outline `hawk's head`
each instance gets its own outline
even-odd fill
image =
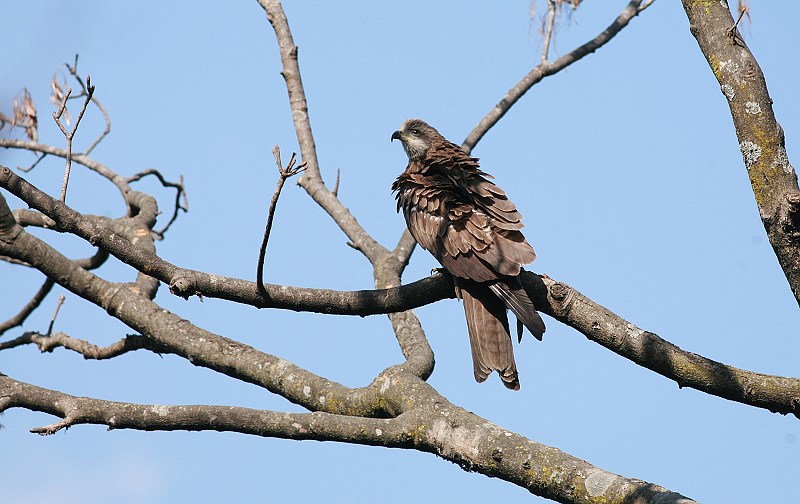
[[[401,141],[410,161],[418,159],[424,155],[434,140],[442,138],[438,131],[420,119],[408,119],[402,124],[401,128],[393,133],[391,137],[392,140],[397,139]]]

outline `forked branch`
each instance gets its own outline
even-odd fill
[[[279,179],[274,193],[271,200],[263,238],[259,253],[256,276],[258,289],[264,298],[268,300],[268,294],[263,281],[263,273],[266,250],[271,232],[276,206],[281,192],[286,180],[291,177],[303,172],[307,167],[307,163],[303,162],[295,167],[297,153],[293,153],[287,167],[283,167],[280,154],[280,149],[277,144],[272,151],[276,162],[279,174]]]
[[[72,92],[72,88],[67,88],[57,110],[53,114],[53,118],[64,136],[66,140],[66,164],[64,176],[62,184],[60,199],[63,203],[66,199],[67,188],[70,176],[72,156],[72,145],[74,136],[77,131],[81,120],[94,93],[95,87],[91,85],[90,77],[87,74],[86,83],[86,95],[85,100],[75,121],[71,130],[67,130],[62,119],[66,109],[67,103]]]

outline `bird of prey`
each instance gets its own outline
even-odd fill
[[[401,141],[409,160],[407,167],[391,186],[396,195],[398,212],[402,209],[408,229],[417,242],[434,256],[455,279],[458,296],[462,298],[466,316],[476,381],[482,382],[496,369],[505,386],[516,391],[520,388],[506,310],[510,308],[517,318],[517,334],[521,341],[523,324],[540,341],[546,327],[517,278],[524,264],[532,263],[536,255],[520,230],[522,217],[503,190],[489,180],[493,178],[479,168],[478,159],[470,156],[458,146],[448,141],[435,129],[420,119],[409,119],[390,137]]]

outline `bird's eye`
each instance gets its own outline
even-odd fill
[[[411,134],[416,136],[419,135],[419,130],[417,129],[413,129],[409,132],[411,132]]]

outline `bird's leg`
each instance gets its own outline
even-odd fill
[[[458,278],[454,276],[453,279],[454,287],[456,298],[457,299],[459,300],[463,300],[462,296],[461,287],[460,287],[458,282]],[[442,273],[446,271],[444,268],[437,268],[432,271],[436,271],[436,273],[441,275]]]

